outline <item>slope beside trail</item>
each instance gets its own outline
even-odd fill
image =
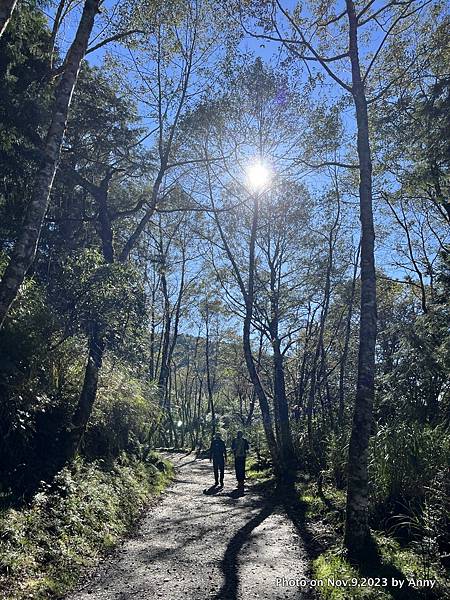
[[[169,459],[174,463],[176,476],[158,503],[151,507],[142,519],[135,534],[104,560],[79,590],[69,596],[67,600],[152,600],[156,598],[167,600],[250,600],[256,598],[262,600],[290,599],[313,600],[312,588],[296,586],[291,587],[277,585],[277,578],[307,578],[309,559],[305,546],[293,523],[288,517],[281,504],[261,494],[256,485],[247,485],[245,496],[237,497],[234,488],[236,482],[230,467],[226,469],[224,489],[213,495],[204,495],[203,490],[210,487],[213,479],[211,464],[206,460],[195,459],[193,455],[172,454]]]

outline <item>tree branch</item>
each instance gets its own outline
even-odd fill
[[[87,49],[86,54],[87,55],[112,42],[119,41],[131,35],[138,33],[142,34],[146,34],[147,32],[137,29],[119,33],[104,39],[100,42],[92,47]]]

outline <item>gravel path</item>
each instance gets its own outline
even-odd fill
[[[208,460],[195,460],[193,455],[170,455],[176,470],[176,477],[159,502],[149,510],[142,520],[136,534],[102,562],[89,581],[78,591],[70,596],[67,600],[153,600],[158,597],[167,600],[248,600],[257,598],[261,600],[292,599],[312,600],[311,589],[298,586],[290,587],[277,585],[277,578],[305,578],[309,563],[307,553],[294,525],[280,506],[262,496],[255,485],[247,486],[245,496],[237,497],[234,490],[235,480],[230,469],[226,469],[224,489],[213,495],[204,495],[203,490],[210,487],[213,479],[211,466]]]

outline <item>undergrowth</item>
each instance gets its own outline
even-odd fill
[[[401,547],[399,543],[392,538],[376,532],[374,536],[379,555],[379,563],[366,565],[358,569],[348,561],[342,548],[338,545],[323,552],[313,563],[313,577],[324,584],[318,588],[321,597],[327,600],[381,600],[402,599],[409,600],[450,598],[444,575],[437,564],[430,567],[424,573],[420,556],[409,548]],[[423,581],[434,582],[432,588]]]
[[[151,453],[145,462],[124,455],[115,462],[112,469],[104,470],[101,462],[87,463],[79,458],[71,468],[65,468],[59,473],[52,486],[43,485],[28,507],[20,509],[6,509],[0,516],[0,599],[5,600],[38,600],[61,596],[74,585],[83,569],[94,564],[102,553],[116,544],[131,527],[151,497],[160,493],[170,479],[172,471],[170,464]]]
[[[320,496],[316,481],[303,474],[296,486],[299,502],[303,507],[307,527],[321,551],[313,562],[311,576],[319,584],[313,585],[318,597],[324,600],[433,600],[450,599],[450,591],[443,566],[440,562],[438,553],[433,545],[434,555],[417,542],[413,535],[407,544],[402,544],[391,535],[380,532],[373,532],[378,558],[360,567],[350,564],[342,544],[344,530],[345,490],[337,489],[330,483],[323,483],[323,492],[326,502]],[[265,464],[260,464],[252,455],[247,462],[247,478],[254,481],[267,482],[273,479],[273,471]],[[421,534],[428,531],[427,527],[426,510],[421,521]],[[420,579],[435,582],[432,589],[429,584],[421,585]],[[427,539],[427,535],[420,535],[422,541]],[[402,587],[396,582],[403,581]],[[418,585],[412,585],[413,579]],[[397,588],[393,583],[394,578]]]
[[[343,509],[345,505],[345,493],[328,485],[324,487],[324,493],[337,510],[332,512],[318,496],[315,487],[311,483],[299,486],[299,498],[305,507],[305,513],[310,529],[315,532],[315,536],[323,550],[313,562],[312,577],[323,584],[316,586],[320,599],[329,600],[413,600],[450,598],[443,566],[436,555],[434,560],[424,557],[413,542],[402,545],[392,536],[379,532],[373,532],[378,557],[358,567],[350,563],[342,546],[343,529]],[[413,585],[411,581],[426,580],[435,582],[433,588],[424,584]],[[393,579],[397,582],[403,580],[402,587],[392,585]]]
[[[256,481],[260,482],[267,481],[273,478],[273,470],[267,462],[263,461],[259,461],[256,456],[251,455],[247,457],[246,466],[246,479],[252,481]]]

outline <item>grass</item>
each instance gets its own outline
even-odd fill
[[[450,598],[450,594],[443,570],[438,563],[426,559],[411,547],[404,547],[392,537],[380,532],[372,532],[378,556],[360,567],[356,567],[348,561],[341,543],[343,531],[343,522],[339,512],[330,511],[319,497],[312,484],[302,484],[298,487],[299,498],[306,507],[305,515],[312,530],[317,529],[323,550],[313,562],[312,577],[323,584],[316,587],[319,597],[325,600],[400,600],[438,599]],[[324,493],[334,506],[342,512],[345,505],[345,493],[330,486],[324,486]],[[411,579],[430,579],[436,582],[433,590],[409,586],[407,581]],[[402,588],[392,586],[392,579],[405,581]]]
[[[43,486],[33,499],[30,505],[20,510],[9,509],[0,514],[0,599],[5,600],[40,600],[59,597],[72,588],[85,568],[94,565],[102,554],[115,545],[131,528],[151,498],[160,493],[171,479],[172,473],[171,465],[152,453],[146,462],[140,461],[123,456],[109,471],[103,470],[100,463],[88,464],[79,459],[72,469],[63,469],[57,477],[54,488]]]
[[[444,576],[435,565],[428,566],[425,572],[420,557],[410,549],[401,547],[395,540],[377,532],[374,536],[379,554],[379,563],[357,568],[349,563],[342,548],[336,546],[322,553],[313,563],[313,578],[323,581],[323,586],[318,588],[321,597],[327,600],[372,600],[403,599],[410,600],[426,598],[442,599],[450,597]],[[417,587],[408,584],[411,579],[430,579],[436,582],[433,589]],[[335,580],[350,582],[350,587],[338,586]],[[403,581],[403,587],[392,587],[393,578],[397,581]]]
[[[323,582],[323,586],[317,587],[320,595],[327,600],[351,600],[355,599],[374,600],[386,600],[391,598],[390,594],[383,589],[377,589],[371,586],[366,587],[360,573],[351,565],[340,552],[338,548],[324,552],[313,563],[313,578]],[[353,587],[341,587],[339,582],[348,582]]]
[[[306,515],[308,518],[315,519],[324,518],[331,521],[334,523],[338,523],[338,513],[331,512],[319,496],[316,488],[314,484],[310,483],[299,486],[300,499],[306,506]],[[339,490],[328,485],[324,485],[323,490],[325,495],[335,508],[342,513],[345,509],[345,490]]]
[[[259,482],[266,482],[273,479],[273,469],[269,466],[263,465],[259,463],[257,457],[253,455],[248,455],[246,463],[246,479],[250,481]]]

